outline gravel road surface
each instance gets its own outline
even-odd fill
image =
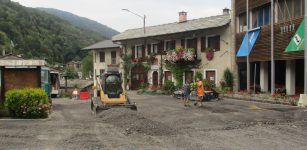
[[[137,95],[134,91],[129,93],[132,101],[136,102],[138,106],[138,112],[123,108],[117,108],[103,111],[95,116],[91,114],[89,101],[84,101],[64,99],[53,99],[54,110],[49,119],[35,120],[22,120],[0,119],[0,149],[79,149],[120,149],[127,150],[144,149],[187,149],[191,150],[218,149],[240,149],[244,150],[248,149],[257,150],[261,149],[272,150],[278,149],[307,150],[307,111],[296,107],[232,100],[227,99],[219,101],[206,102],[203,107],[184,107],[182,101],[168,96]]]

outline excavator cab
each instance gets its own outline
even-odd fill
[[[97,85],[98,92],[100,92],[99,96],[91,98],[91,107],[92,111],[96,114],[98,110],[104,110],[112,108],[117,107],[129,108],[133,110],[137,110],[137,107],[135,103],[131,103],[123,86],[121,78],[121,74],[119,73],[118,68],[108,68],[100,77],[96,77]]]

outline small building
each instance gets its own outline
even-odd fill
[[[11,54],[0,58],[0,94],[1,96],[0,103],[4,103],[5,93],[9,90],[13,89],[28,88],[37,88],[41,87],[41,67],[46,65],[46,62],[43,60],[29,60],[23,59],[14,55]]]
[[[111,40],[105,40],[100,42],[99,42],[85,48],[83,48],[83,50],[92,51],[93,53],[93,62],[94,68],[93,66],[94,73],[93,71],[94,79],[93,77],[94,83],[95,87],[96,85],[96,76],[100,76],[106,69],[109,66],[118,67],[120,71],[121,72],[122,72],[121,61],[121,50],[120,45],[117,44],[112,42]],[[94,94],[96,94],[96,91],[94,91]]]
[[[71,61],[67,63],[66,66],[66,67],[71,68],[78,74],[79,79],[83,78],[82,77],[82,66],[81,61]]]

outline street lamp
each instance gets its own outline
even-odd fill
[[[121,10],[126,11],[131,13],[139,17],[143,20],[143,26],[144,34],[146,34],[145,27],[146,16],[144,16],[146,15],[142,16],[136,13],[131,11],[128,9],[123,9]]]

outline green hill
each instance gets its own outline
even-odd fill
[[[48,13],[59,17],[62,19],[67,21],[73,25],[82,29],[88,30],[99,33],[103,36],[104,36],[110,39],[115,35],[119,33],[119,32],[107,26],[97,22],[84,17],[81,17],[68,12],[56,9],[50,8],[37,8],[44,11]]]
[[[26,58],[45,58],[48,62],[53,63],[59,62],[60,63],[64,63],[77,58],[82,58],[84,54],[79,50],[82,48],[89,45],[106,38],[100,34],[91,31],[78,28],[63,20],[58,17],[49,14],[43,11],[36,9],[22,6],[15,2],[11,2],[10,0],[0,0],[0,51],[5,48],[8,53],[10,41],[13,41],[15,46],[13,52],[16,54],[20,54]]]

